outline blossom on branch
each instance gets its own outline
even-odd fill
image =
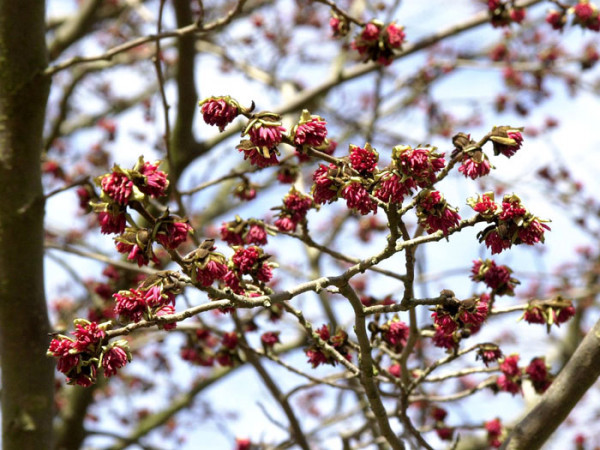
[[[241,108],[237,101],[228,96],[223,97],[211,97],[204,100],[199,103],[205,123],[218,126],[220,132],[223,132],[226,126],[234,120],[240,113]]]

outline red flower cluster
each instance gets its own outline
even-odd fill
[[[477,333],[487,317],[489,308],[486,297],[482,295],[481,297],[463,301],[448,302],[442,305],[438,305],[432,315],[434,321],[435,333],[433,338],[433,342],[436,346],[448,349],[454,349],[458,347],[458,343],[463,335],[471,335]]]
[[[212,349],[217,345],[218,341],[216,337],[207,329],[198,329],[194,334],[188,333],[187,336],[187,342],[185,346],[181,348],[180,355],[183,360],[188,361],[194,364],[205,367],[211,367],[214,363],[214,353]]]
[[[408,325],[397,318],[395,318],[381,327],[383,340],[395,351],[399,352],[403,349],[407,342],[409,334],[409,329]]]
[[[514,295],[514,289],[516,284],[519,284],[519,281],[511,277],[512,270],[508,266],[502,265],[497,265],[494,261],[487,259],[484,261],[480,259],[473,262],[471,280],[479,282],[484,282],[489,288],[493,289],[496,295]]]
[[[263,168],[279,164],[278,156],[279,150],[275,147],[265,147],[267,146],[260,147],[256,146],[251,140],[246,139],[241,141],[236,148],[240,151],[244,153],[244,159],[249,160],[252,165]]]
[[[448,235],[450,229],[458,226],[460,221],[460,216],[455,209],[449,206],[441,194],[437,191],[427,190],[421,197],[417,206],[417,215],[419,222],[429,234],[441,230],[444,235]]]
[[[229,96],[223,97],[211,97],[206,99],[199,103],[205,123],[218,126],[220,131],[224,131],[225,127],[235,119],[240,113],[240,107],[238,103]]]
[[[551,384],[553,378],[549,371],[544,358],[540,357],[532,359],[530,363],[525,370],[525,372],[528,376],[537,394],[543,394]]]
[[[493,194],[487,193],[480,197],[467,199],[467,203],[489,221],[493,221],[496,225],[491,225],[478,234],[481,243],[485,241],[487,247],[491,248],[492,254],[499,253],[515,244],[516,245],[522,244],[533,245],[540,242],[544,242],[544,232],[550,229],[542,220],[527,211],[523,206],[518,196],[514,195],[505,195],[502,204],[502,209],[497,212],[498,206],[493,201]]]
[[[283,206],[279,207],[280,211],[278,215],[279,218],[275,221],[275,226],[281,231],[291,232],[296,230],[297,225],[304,220],[310,208],[313,207],[313,199],[309,196],[304,195],[298,191],[293,187],[283,199]]]
[[[158,265],[159,262],[154,253],[152,248],[151,231],[147,229],[126,228],[124,233],[122,235],[115,238],[117,251],[120,253],[128,254],[127,259],[134,261],[140,266],[147,265],[151,260]]]
[[[372,148],[368,142],[364,148],[352,145],[350,145],[350,151],[349,158],[351,166],[363,176],[371,174],[375,171],[379,156],[376,150]]]
[[[329,328],[327,325],[323,325],[320,329],[316,330],[317,335],[324,341],[329,344],[339,352],[344,357],[349,361],[351,360],[350,347],[348,343],[348,335],[342,330],[338,330],[335,335],[331,336]],[[316,342],[304,351],[308,358],[308,362],[315,368],[322,364],[326,364],[335,366],[338,362],[335,357],[331,355],[320,346],[318,342]]]
[[[106,175],[101,178],[100,185],[103,193],[119,205],[127,205],[130,197],[133,192],[134,185],[132,180],[123,172],[116,169],[111,173]]]
[[[267,245],[267,232],[263,222],[255,219],[243,220],[238,216],[236,216],[234,221],[226,222],[223,223],[220,230],[222,239],[232,246],[253,245]]]
[[[175,305],[175,295],[170,291],[164,288],[162,283],[146,288],[142,285],[137,289],[123,290],[112,295],[116,302],[115,311],[121,318],[131,322],[138,322],[143,319],[151,320],[157,316],[157,312],[166,305]],[[164,310],[161,315],[165,314]]]
[[[66,375],[68,384],[75,384],[85,387],[95,384],[98,368],[102,367],[106,376],[109,377],[115,374],[117,369],[122,367],[132,359],[126,341],[118,341],[107,346],[102,345],[106,335],[105,329],[110,326],[110,322],[100,324],[82,319],[76,319],[75,324],[75,330],[71,333],[75,339],[60,334],[50,342],[47,355],[58,358],[57,369]]]
[[[494,127],[490,139],[493,143],[494,154],[496,155],[502,154],[510,159],[521,147],[523,140],[521,132],[524,129],[520,128],[514,129],[508,126],[502,126],[500,127]]]
[[[502,357],[502,352],[498,346],[494,344],[483,344],[478,350],[477,354],[476,359],[481,359],[484,364],[488,366],[490,362],[496,361]]]
[[[473,179],[487,175],[490,171],[492,167],[486,154],[479,150],[476,151],[464,153],[461,164],[458,169],[466,177]]]
[[[312,193],[315,203],[320,204],[330,203],[337,200],[339,191],[341,187],[337,180],[337,176],[341,170],[334,164],[330,162],[329,167],[321,163],[313,175],[314,184],[312,188]]]
[[[369,214],[370,212],[377,213],[377,203],[372,199],[367,191],[359,181],[355,181],[346,185],[342,190],[340,194],[346,201],[349,209],[357,210],[360,214],[365,215]]]
[[[399,27],[393,22],[386,26],[381,21],[373,20],[364,27],[360,33],[351,44],[352,48],[358,51],[361,56],[365,56],[365,62],[370,60],[386,66],[390,65],[397,50],[401,49],[405,39],[405,35],[403,27]]]
[[[487,436],[488,442],[491,447],[498,448],[500,447],[502,443],[501,439],[502,431],[502,425],[500,419],[497,418],[492,420],[484,423],[484,425],[487,432]]]
[[[513,395],[521,392],[522,373],[520,368],[518,367],[519,355],[515,354],[505,357],[499,366],[502,373],[497,380],[497,385],[501,391],[509,392]]]
[[[378,177],[380,183],[374,193],[376,197],[385,202],[396,203],[401,204],[406,196],[409,195],[418,187],[425,188],[436,182],[436,173],[443,169],[445,165],[443,154],[439,154],[435,152],[435,148],[421,148],[413,149],[409,146],[398,146],[393,148],[392,155],[392,164],[389,170],[383,171]]]
[[[573,23],[594,31],[600,31],[600,12],[595,4],[589,2],[589,0],[580,0],[573,8],[574,17],[573,19]]]
[[[546,324],[549,329],[552,324],[556,324],[557,326],[568,321],[572,317],[575,315],[575,309],[573,306],[571,301],[566,301],[559,297],[556,301],[545,303],[540,303],[536,301],[532,301],[528,306],[523,316],[524,320],[529,323]]]
[[[174,220],[171,222],[163,222],[156,235],[157,241],[164,247],[170,249],[175,249],[185,242],[189,233],[193,233],[193,229],[187,221],[179,220]]]
[[[272,268],[266,261],[270,256],[264,254],[262,248],[255,246],[250,246],[246,248],[242,247],[237,248],[231,259],[233,266],[233,270],[239,279],[243,275],[250,275],[254,279],[264,283],[269,282],[273,276],[272,272]]]
[[[563,10],[563,12],[555,10],[550,10],[547,14],[545,20],[547,23],[551,25],[554,30],[562,30],[566,24],[567,20],[566,14]]]
[[[302,152],[305,147],[311,147],[316,148],[320,147],[326,143],[327,132],[326,123],[320,116],[316,116],[310,115],[309,111],[303,110],[299,123],[294,128],[292,131],[292,139],[298,150],[298,151]]]

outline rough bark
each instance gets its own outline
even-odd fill
[[[514,428],[503,444],[502,449],[513,450],[532,450],[540,448],[565,419],[582,397],[597,379],[600,373],[600,321],[599,320],[588,333],[575,352],[536,406]]]
[[[0,0],[0,362],[2,370],[2,443],[5,450],[39,449],[50,448],[52,441],[53,362],[45,356],[48,343],[49,326],[44,291],[43,264],[43,225],[44,205],[40,172],[40,159],[44,118],[50,82],[41,74],[47,64],[44,21],[45,3],[39,0]]]

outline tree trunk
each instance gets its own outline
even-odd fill
[[[45,4],[43,0],[0,0],[0,361],[2,372],[2,443],[5,450],[41,449],[50,448],[52,443],[53,387],[53,362],[45,356],[49,338],[49,327],[44,290],[43,265],[43,226],[44,202],[40,172],[40,160],[44,119],[50,81],[42,73],[47,64],[45,37]]]

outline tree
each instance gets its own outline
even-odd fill
[[[198,404],[198,396],[238,373],[254,373],[275,400],[262,408],[270,431],[261,443],[238,435],[237,448],[256,446],[432,448],[454,439],[465,448],[540,448],[594,383],[600,371],[598,326],[590,323],[598,286],[596,200],[581,202],[584,190],[558,158],[535,168],[546,195],[595,247],[581,252],[579,266],[557,284],[535,276],[526,284],[527,267],[502,258],[541,245],[551,229],[528,185],[509,178],[537,136],[549,136],[559,125],[549,116],[537,132],[523,123],[547,115],[560,82],[573,92],[595,90],[593,66],[599,58],[595,44],[581,41],[600,29],[600,12],[588,0],[456,2],[465,15],[432,14],[431,25],[418,27],[403,2],[275,2],[262,0],[225,2],[82,0],[63,17],[45,18],[44,3],[0,1],[0,273],[0,357],[4,448],[77,448],[90,443],[118,448],[153,445],[152,431],[163,429],[174,442],[187,434],[181,412]],[[441,403],[521,394],[524,388],[535,391],[537,406],[511,423],[489,412],[459,422],[456,408]],[[559,357],[547,362],[543,351],[527,362],[529,329],[545,325],[548,331],[568,322],[563,345],[546,338],[545,349],[559,348]],[[80,284],[50,301],[52,328],[44,292],[44,248],[48,259]],[[442,277],[433,296],[424,268],[453,251],[452,263],[463,264],[476,258],[478,245],[485,256],[458,270],[459,282]],[[444,93],[465,88],[467,68],[484,68],[485,82],[469,84],[468,94],[491,96],[492,109],[478,99],[456,106]],[[69,219],[70,230],[59,231],[43,224],[45,206],[50,217],[76,197],[86,215]],[[523,317],[517,344],[485,333],[510,329],[503,317]],[[83,256],[106,265],[90,282],[74,258],[60,254]],[[217,405],[203,404],[205,418],[218,418]],[[116,433],[107,430],[114,415],[126,425]],[[144,408],[146,394],[162,401]],[[122,399],[134,398],[123,411]]]

